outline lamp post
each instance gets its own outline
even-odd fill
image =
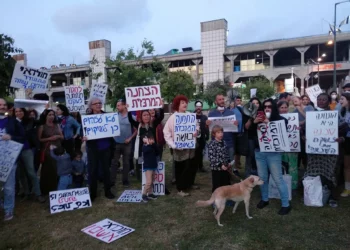
[[[333,67],[334,65],[333,74],[333,89],[335,92],[337,88],[336,83],[336,29],[337,31],[336,24],[336,13],[337,5],[348,2],[350,2],[350,0],[346,0],[348,1],[344,1],[336,3],[335,2],[334,11],[334,25],[333,29],[334,41],[334,58]]]

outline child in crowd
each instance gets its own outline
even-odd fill
[[[73,181],[74,185],[76,188],[80,188],[83,186],[84,180],[85,175],[87,171],[86,166],[86,165],[82,159],[82,152],[78,151],[77,151],[74,156],[74,158],[72,162],[73,174]]]
[[[212,129],[211,135],[215,138],[209,143],[208,150],[208,157],[210,162],[210,166],[212,171],[212,193],[219,187],[231,184],[230,180],[230,176],[229,169],[233,163],[232,161],[230,164],[230,158],[224,141],[223,140],[223,129],[221,126],[215,125]]]
[[[56,160],[57,172],[58,177],[59,175],[59,180],[57,190],[64,190],[69,188],[69,187],[72,183],[72,165],[70,155],[66,153],[63,147],[57,147],[51,144],[50,149],[50,154],[52,158]]]
[[[146,181],[142,195],[142,198],[143,202],[147,202],[151,199],[152,200],[157,199],[157,196],[153,194],[153,178],[154,172],[155,170],[156,172],[158,163],[157,158],[159,154],[157,145],[155,144],[155,140],[153,134],[149,131],[143,138],[143,143],[144,143],[142,148],[143,158],[143,171],[145,171]]]

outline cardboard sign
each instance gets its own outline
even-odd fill
[[[125,88],[125,91],[126,101],[129,106],[127,111],[133,111],[144,110],[160,108],[162,107],[161,103],[162,99],[161,100],[160,86],[158,85],[153,85],[149,86],[131,87]]]
[[[76,189],[71,189],[58,191],[54,191],[49,193],[50,203],[50,210],[51,214],[57,213],[65,211],[69,211],[79,209],[90,207],[91,207],[91,202],[88,188],[80,188]]]
[[[89,140],[104,138],[119,136],[120,134],[120,129],[119,122],[118,113],[102,113],[104,114],[82,115],[82,124],[84,136]]]
[[[118,199],[117,202],[124,202],[137,203],[141,202],[142,198],[142,191],[140,190],[125,190]]]
[[[238,126],[237,126],[232,123],[236,120],[236,116],[234,115],[230,115],[232,116],[220,117],[207,117],[209,118],[207,119],[212,121],[209,127],[210,131],[216,125],[223,127],[224,132],[238,132]]]
[[[319,84],[315,84],[317,85],[314,85],[305,89],[306,92],[310,99],[314,104],[316,107],[317,105],[317,96],[322,93],[323,93],[322,89],[320,88]]]
[[[48,82],[50,78],[50,74],[41,70],[36,69],[16,63],[13,73],[13,74],[10,86],[11,87],[23,89],[29,89],[34,93],[46,93]]]
[[[66,104],[67,107],[70,112],[85,112],[85,105],[84,92],[82,87],[80,86],[65,86],[64,88],[65,92],[65,96]]]
[[[194,137],[194,133],[196,132],[196,114],[192,113],[175,113],[174,122],[174,142],[176,146],[176,148],[181,149],[194,149],[196,145],[196,137]]]
[[[165,195],[165,162],[159,162],[158,165],[158,167],[154,174],[153,185],[153,194],[156,195]],[[142,192],[144,189],[144,187],[146,183],[146,179],[145,172],[142,167]]]
[[[263,152],[289,152],[290,150],[288,136],[284,120],[280,120],[278,121],[272,121],[266,124],[267,123],[262,123],[258,124],[258,135],[260,151]]]
[[[299,118],[297,113],[291,113],[289,114],[280,114],[288,120],[287,129],[288,137],[290,145],[290,152],[299,152],[301,151],[300,142],[300,130],[298,129],[299,127]]]
[[[338,142],[334,141],[338,138],[338,111],[316,111],[312,112],[306,112],[306,153],[313,154],[321,154],[338,155]]]
[[[256,88],[252,88],[251,90],[250,88],[250,98],[256,97],[257,91],[257,89]]]
[[[6,141],[0,139],[0,149],[1,154],[0,161],[0,181],[2,182],[6,182],[8,177],[10,174],[22,149],[23,146],[24,145],[11,140]],[[0,138],[1,138],[1,132],[0,134]]]
[[[17,108],[23,108],[30,109],[28,108],[35,109],[40,115],[45,110],[46,106],[48,103],[48,101],[33,100],[23,99],[15,99],[14,102],[14,107]]]
[[[81,230],[83,232],[89,235],[106,243],[110,243],[114,241],[135,231],[135,229],[126,226],[113,221],[109,219],[105,219],[101,221],[85,228]]]
[[[93,82],[90,92],[90,98],[88,99],[91,99],[95,97],[101,99],[103,104],[105,103],[105,100],[108,89],[108,85],[103,83],[99,83],[95,82],[94,84]]]

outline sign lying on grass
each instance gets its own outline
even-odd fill
[[[90,95],[90,99],[94,98],[100,98],[98,99],[102,100],[102,104],[106,103],[105,102],[106,95],[108,90],[108,85],[103,83],[99,83],[95,82],[96,83],[93,83],[91,88]]]
[[[297,113],[291,113],[287,114],[281,114],[281,116],[285,117],[288,121],[287,129],[288,137],[290,145],[290,152],[299,152],[301,151],[300,144],[300,137],[299,122],[299,118]]]
[[[313,112],[306,112],[306,153],[313,154],[321,154],[338,155],[338,143],[336,140],[338,137],[338,111],[315,111]]]
[[[66,86],[64,87],[65,91],[65,95],[66,105],[70,112],[78,112],[85,111],[85,102],[83,88],[80,86]]]
[[[1,154],[0,161],[0,181],[2,182],[6,182],[8,177],[11,172],[22,149],[23,146],[24,145],[11,140],[5,141],[0,139],[0,149]],[[2,137],[2,134],[0,130],[0,138]]]
[[[34,93],[45,93],[46,91],[48,82],[50,78],[50,74],[41,70],[36,69],[16,63],[13,73],[13,74],[10,86],[11,87],[23,89],[29,89]]]
[[[120,129],[119,122],[118,113],[102,113],[104,114],[82,115],[82,124],[84,136],[86,136],[88,140],[98,139],[103,138],[119,136],[120,134]]]
[[[142,198],[142,191],[140,190],[125,190],[118,199],[117,202],[124,202],[137,203],[141,202]]]
[[[159,161],[157,170],[154,172],[153,185],[153,194],[158,195],[165,195],[165,164],[164,162],[160,162]],[[142,174],[142,192],[144,189],[144,187],[146,183],[146,179],[145,172],[143,169]]]
[[[266,124],[267,123],[262,123],[258,124],[258,135],[260,151],[263,152],[289,152],[290,150],[288,136],[284,120],[280,120],[278,121],[272,121]]]
[[[57,213],[65,211],[69,211],[79,209],[90,207],[91,207],[91,202],[88,188],[80,188],[76,189],[71,189],[58,191],[50,192],[49,196],[50,200],[50,210],[51,214]]]
[[[177,149],[194,149],[196,145],[196,136],[195,138],[194,134],[196,131],[196,114],[192,113],[175,113],[174,122],[174,142],[176,146]]]
[[[85,228],[81,230],[83,232],[89,235],[106,243],[110,243],[114,241],[135,231],[135,229],[126,226],[113,221],[109,219],[105,219],[101,221]]]
[[[133,111],[144,110],[160,108],[162,107],[161,103],[162,99],[161,100],[160,86],[158,85],[151,85],[151,86],[129,87],[125,88],[125,91],[126,101],[129,106],[127,111]]]
[[[223,127],[224,132],[238,132],[238,127],[232,123],[236,120],[236,116],[234,115],[230,115],[232,116],[220,117],[208,117],[208,120],[211,120],[211,123],[209,127],[210,131],[216,125]]]

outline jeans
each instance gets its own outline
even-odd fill
[[[282,162],[281,153],[271,153],[255,151],[255,155],[259,177],[264,181],[264,184],[260,186],[261,194],[263,201],[268,201],[269,173],[270,173],[279,191],[281,197],[282,207],[289,207],[289,199],[288,188],[286,184],[283,179],[282,172]]]
[[[27,179],[27,175],[30,180],[33,190],[32,190],[36,196],[40,196],[41,194],[40,186],[38,176],[37,178],[36,172],[34,166],[34,158],[33,151],[30,149],[26,149],[21,152],[19,156],[18,161],[20,169],[20,176],[21,180],[24,190],[25,194],[30,194],[30,190],[29,189]]]
[[[111,165],[111,181],[112,183],[116,181],[117,172],[119,164],[118,165],[121,156],[123,156],[123,180],[122,178],[123,183],[128,182],[128,176],[130,169],[130,157],[132,150],[132,145],[131,143],[127,144],[123,143],[116,143],[114,154],[114,157]]]
[[[256,170],[255,150],[255,140],[253,139],[249,139],[248,144],[248,155],[246,156],[245,169],[245,176],[246,178],[250,176],[252,174],[252,170]]]
[[[229,156],[231,163],[234,159],[234,155],[235,151],[233,146],[228,148],[227,148],[229,155]]]
[[[59,180],[57,189],[58,191],[60,190],[64,190],[68,189],[68,188],[72,183],[72,175],[68,174],[70,175],[64,175],[59,177]]]
[[[5,184],[4,185],[4,209],[5,213],[13,213],[13,212],[15,205],[15,192],[16,176],[16,172],[17,164],[15,164],[12,169]]]

